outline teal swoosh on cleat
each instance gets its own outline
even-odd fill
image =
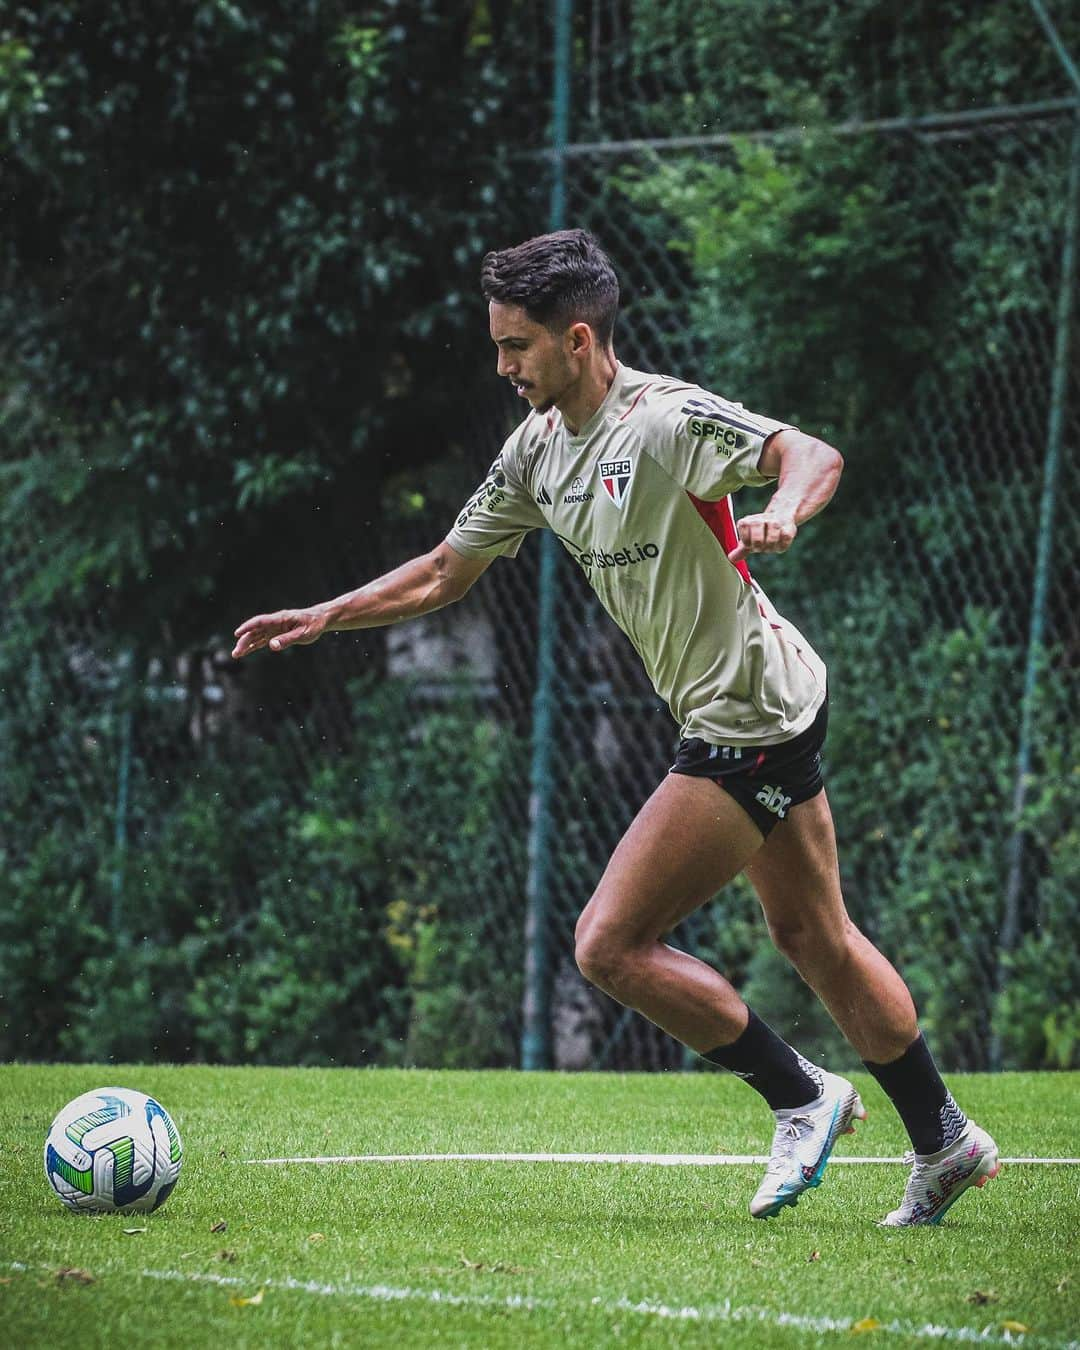
[[[759,1214],[757,1218],[772,1218],[781,1212],[783,1208],[796,1206],[802,1188],[795,1190],[782,1190],[777,1193],[777,1197],[770,1206]]]

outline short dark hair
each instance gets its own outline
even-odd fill
[[[619,284],[611,262],[592,235],[580,228],[540,235],[510,248],[487,253],[482,262],[481,279],[484,297],[500,303],[521,305],[530,319],[556,331],[580,320],[589,323],[602,345],[610,344],[619,302]]]

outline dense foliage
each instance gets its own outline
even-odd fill
[[[47,0],[6,10],[0,22],[0,143],[8,198],[0,259],[6,385],[18,387],[19,408],[6,427],[20,454],[6,454],[0,522],[9,530],[29,513],[46,524],[33,562],[36,599],[107,588],[153,631],[166,612],[181,644],[218,629],[221,605],[249,606],[253,591],[293,581],[314,520],[339,537],[377,524],[382,484],[388,473],[432,458],[424,427],[436,422],[475,365],[455,359],[464,335],[483,356],[478,260],[506,226],[498,205],[506,103],[530,88],[534,74],[514,52],[530,29],[524,6],[508,6],[496,29],[482,7],[418,4],[290,1],[281,5]],[[271,534],[281,546],[271,557],[262,541]]]
[[[848,465],[840,498],[798,541],[798,566],[760,564],[758,571],[784,611],[804,621],[829,663],[836,704],[828,756],[850,904],[909,978],[935,1042],[949,1061],[976,1066],[995,1036],[1007,1063],[1068,1066],[1078,1055],[1075,997],[1080,966],[1063,952],[1034,972],[1080,917],[1072,881],[1071,825],[1080,812],[1075,729],[1078,688],[1068,570],[1080,529],[1069,507],[1058,513],[1062,565],[1047,606],[1049,642],[1033,711],[1035,788],[1028,803],[1018,951],[1000,950],[1015,828],[1012,811],[1034,556],[1027,544],[1041,475],[1050,380],[1032,387],[1026,369],[1053,342],[1069,124],[1048,138],[1037,126],[916,144],[811,131],[791,145],[739,141],[709,160],[680,156],[628,164],[616,184],[674,254],[688,258],[694,283],[688,295],[706,383],[812,430],[845,449]],[[739,928],[720,942],[726,959],[749,976],[748,991],[835,1044],[834,1034],[783,965]]]
[[[368,682],[353,691],[355,736],[351,748],[317,757],[302,785],[280,780],[281,755],[266,743],[236,760],[215,748],[174,779],[155,770],[149,745],[136,748],[131,769],[137,810],[121,892],[116,885],[117,854],[105,829],[66,830],[71,785],[58,781],[34,814],[42,828],[5,858],[0,921],[0,1058],[134,1059],[140,1057],[216,1062],[499,1065],[514,1060],[522,957],[518,927],[505,931],[488,899],[492,866],[518,870],[523,841],[504,835],[501,817],[501,786],[519,750],[492,722],[478,722],[459,697],[416,718],[416,704],[405,687],[372,688]],[[35,768],[9,764],[4,785],[16,796]],[[506,967],[492,980],[490,953],[495,944]]]
[[[379,682],[389,662],[380,636],[228,672],[222,640],[244,614],[341,590],[444,532],[457,493],[499,432],[475,272],[483,250],[546,227],[547,164],[530,153],[548,136],[552,52],[546,6],[425,1],[44,0],[0,6],[0,281],[0,1055],[483,1065],[515,1062],[519,1027],[529,688],[536,607],[528,562],[492,578],[493,671],[482,699],[446,680]],[[575,7],[571,122],[577,140],[799,128],[799,135],[700,149],[570,158],[569,210],[610,246],[626,283],[621,349],[833,439],[848,457],[842,496],[761,579],[829,660],[835,692],[828,773],[852,912],[904,967],[945,1062],[981,1067],[994,1034],[1009,1065],[1080,1063],[1077,842],[1076,627],[1067,558],[1080,555],[1076,509],[1062,511],[1034,720],[1034,756],[1017,949],[1003,959],[998,940],[1009,863],[1020,700],[1065,202],[1068,120],[1043,114],[970,133],[955,126],[878,136],[830,133],[834,122],[1051,99],[1065,89],[1055,57],[1025,5],[954,0],[777,3],[603,0]],[[555,873],[568,914],[603,864],[604,836],[647,792],[670,735],[640,682],[612,692],[593,620],[569,633],[578,579],[563,575],[562,663],[591,682],[565,686],[556,724],[559,783]],[[749,892],[732,887],[693,936],[802,1047],[840,1053],[827,1020],[763,938]],[[625,696],[612,798],[584,811],[621,696]],[[1080,14],[1052,5],[1067,44],[1080,48]]]

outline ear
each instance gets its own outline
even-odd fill
[[[570,353],[574,355],[586,356],[595,344],[595,335],[589,325],[583,322],[579,322],[570,326],[567,332],[568,345]]]

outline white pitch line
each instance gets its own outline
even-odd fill
[[[857,1323],[853,1318],[796,1314],[753,1305],[737,1305],[728,1300],[706,1306],[670,1305],[655,1300],[607,1299],[598,1297],[574,1302],[516,1294],[501,1296],[457,1293],[445,1290],[347,1283],[338,1284],[290,1277],[262,1280],[220,1275],[213,1272],[186,1274],[177,1270],[142,1270],[143,1278],[167,1281],[206,1283],[233,1288],[280,1290],[326,1297],[342,1297],[384,1302],[422,1302],[447,1307],[475,1307],[514,1311],[549,1310],[564,1314],[573,1306],[579,1312],[594,1311],[606,1316],[628,1313],[659,1320],[706,1323],[756,1323],[786,1330],[849,1333]],[[969,1344],[1042,1346],[1056,1350],[1080,1350],[1080,1341],[1056,1342],[1032,1332],[1014,1333],[994,1327],[959,1327],[894,1319],[873,1327],[875,1334],[896,1334],[912,1339]]]
[[[256,1165],[382,1163],[455,1162],[463,1161],[527,1163],[621,1164],[706,1167],[719,1166],[765,1165],[769,1160],[767,1155],[574,1153],[522,1153],[452,1153],[434,1154],[309,1156],[250,1159],[247,1163]],[[1023,1156],[1001,1158],[1000,1162],[1011,1165],[1080,1165],[1080,1158]],[[853,1165],[903,1164],[906,1158],[832,1155],[830,1165]]]
[[[263,1279],[223,1275],[212,1272],[143,1269],[141,1278],[170,1282],[205,1284],[223,1288],[280,1290],[324,1297],[341,1297],[383,1302],[422,1302],[447,1307],[474,1307],[516,1311],[550,1310],[564,1313],[569,1309],[567,1301],[516,1294],[499,1296],[377,1284],[335,1283],[286,1277]],[[712,1323],[754,1323],[798,1331],[849,1332],[857,1325],[854,1319],[790,1313],[759,1306],[733,1304],[730,1299],[702,1307],[669,1305],[654,1300],[608,1299],[594,1297],[586,1301],[578,1300],[572,1305],[578,1312],[595,1311],[607,1316],[629,1313],[661,1320]],[[908,1338],[967,1344],[1043,1346],[1048,1350],[1080,1350],[1080,1341],[1054,1341],[1034,1332],[1014,1333],[991,1326],[980,1328],[914,1322],[895,1319],[873,1327],[874,1333],[903,1335]],[[22,1272],[49,1268],[12,1261],[7,1268]],[[114,1269],[114,1273],[129,1275],[127,1270]]]

